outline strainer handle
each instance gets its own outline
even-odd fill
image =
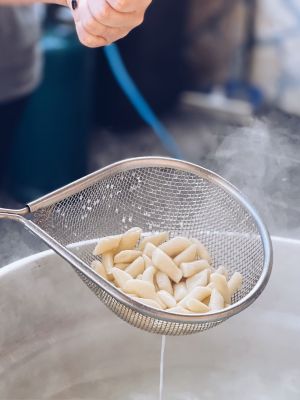
[[[10,219],[19,220],[23,217],[30,212],[29,207],[28,208],[27,206],[22,209],[16,209],[18,210],[12,209],[0,208],[0,219]]]

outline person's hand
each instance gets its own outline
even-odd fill
[[[145,12],[152,0],[77,0],[78,7],[72,11],[74,18],[79,39],[81,43],[89,47],[99,47],[107,45],[127,35],[131,30],[139,25],[143,22]],[[70,7],[71,7],[71,0],[67,0]]]

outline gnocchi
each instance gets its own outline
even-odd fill
[[[206,313],[209,311],[209,307],[195,298],[190,298],[186,303],[186,308],[190,311],[194,313]]]
[[[167,232],[161,232],[163,233],[158,233],[150,236],[146,236],[141,242],[139,246],[140,250],[142,250],[143,251],[147,243],[151,243],[155,246],[158,246],[167,240],[168,240],[169,236]]]
[[[210,282],[214,284],[216,289],[217,289],[222,296],[225,302],[229,304],[230,302],[230,294],[227,282],[225,276],[217,273],[213,273],[210,278]]]
[[[186,279],[186,286],[188,290],[192,290],[194,287],[199,286],[207,286],[209,279],[210,272],[209,269],[206,269]]]
[[[213,268],[212,258],[207,248],[198,239],[182,237],[169,238],[169,232],[156,233],[151,235],[143,235],[142,229],[135,227],[122,234],[105,237],[99,240],[93,252],[95,258],[91,264],[91,268],[104,279],[109,281],[131,298],[147,306],[168,312],[186,314],[200,314],[219,311],[230,305],[232,297],[242,288],[242,275],[237,271],[229,278],[227,269],[223,265]]]
[[[115,263],[130,263],[132,262],[137,258],[142,255],[141,251],[135,250],[124,250],[115,255],[114,260]]]
[[[143,257],[140,256],[134,260],[125,270],[128,274],[129,274],[134,278],[136,278],[138,275],[143,274],[145,267],[145,262],[143,258]]]
[[[153,266],[149,266],[149,267],[145,269],[142,275],[142,279],[151,283],[154,284],[154,278],[156,271],[156,270]]]
[[[176,307],[177,303],[175,299],[169,292],[162,290],[157,293],[161,301],[165,304],[166,308],[171,308]]]
[[[113,258],[113,254],[112,252],[109,252],[102,254],[102,262],[106,271],[107,275],[110,275],[112,271],[113,266],[114,266]]]
[[[176,283],[177,283],[181,280],[182,276],[182,272],[177,266],[171,258],[159,248],[157,248],[153,251],[152,258],[152,259],[154,266],[162,272],[166,273],[170,279]]]
[[[187,289],[186,284],[185,282],[181,282],[179,283],[174,285],[174,297],[177,302],[178,302],[184,298],[187,294]]]
[[[159,271],[156,274],[156,282],[157,286],[160,290],[164,290],[171,294],[172,296],[173,292],[173,289],[171,281],[168,276],[168,275],[163,272]]]
[[[99,260],[94,260],[91,265],[91,266],[99,275],[105,279],[109,279],[108,278],[105,267],[104,266]]]
[[[140,238],[142,231],[140,228],[134,227],[129,230],[123,234],[119,243],[117,250],[118,253],[124,250],[130,250],[135,249],[136,246]]]
[[[147,258],[151,259],[153,252],[156,248],[156,246],[152,243],[148,242],[144,248],[143,253],[143,257],[147,257]]]
[[[182,252],[193,243],[189,239],[182,237],[176,237],[172,239],[171,239],[164,243],[159,246],[161,250],[163,250],[168,256],[173,257],[177,256],[178,254]]]
[[[206,269],[209,269],[210,267],[209,262],[208,264],[207,260],[197,260],[197,261],[186,263],[188,262],[184,262],[180,264],[180,269],[181,269],[183,273],[183,277],[188,278],[193,276],[197,273]]]
[[[192,244],[186,249],[174,258],[174,263],[179,266],[181,263],[185,263],[194,261],[196,259],[197,253],[197,248],[196,244]]]
[[[156,293],[154,285],[149,282],[143,281],[144,280],[133,279],[129,279],[125,284],[123,290],[127,293],[134,294],[140,297],[148,299],[152,299],[155,300],[156,298]]]
[[[211,311],[218,311],[224,308],[225,302],[224,304],[224,299],[218,290],[214,288],[211,293],[209,304],[209,307]]]
[[[242,275],[239,273],[237,272],[236,271],[228,282],[228,286],[230,293],[231,296],[235,294],[241,288],[242,284]]]
[[[115,236],[111,236],[105,237],[100,239],[97,245],[94,250],[93,254],[96,255],[101,255],[101,254],[109,252],[116,249],[121,241],[122,235],[113,235]]]
[[[132,276],[128,273],[127,272],[117,268],[113,268],[112,270],[112,274],[117,284],[120,288],[124,289],[125,285],[127,281],[132,279]]]

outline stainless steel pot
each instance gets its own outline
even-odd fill
[[[131,327],[119,319],[103,306],[64,261],[50,250],[19,261],[0,270],[0,400],[30,399],[149,400],[158,399],[159,380],[160,336],[147,333]],[[300,272],[300,242],[275,238],[274,243],[274,270],[266,291],[253,306],[213,330],[186,337],[167,337],[164,399],[181,400],[236,399],[251,400],[300,400],[300,305],[299,294]]]

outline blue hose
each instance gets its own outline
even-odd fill
[[[113,44],[105,47],[104,50],[110,68],[116,80],[128,99],[142,119],[151,127],[167,151],[174,157],[180,159],[184,159],[183,155],[179,147],[173,137],[159,120],[150,106],[144,98],[126,69],[117,45]]]

